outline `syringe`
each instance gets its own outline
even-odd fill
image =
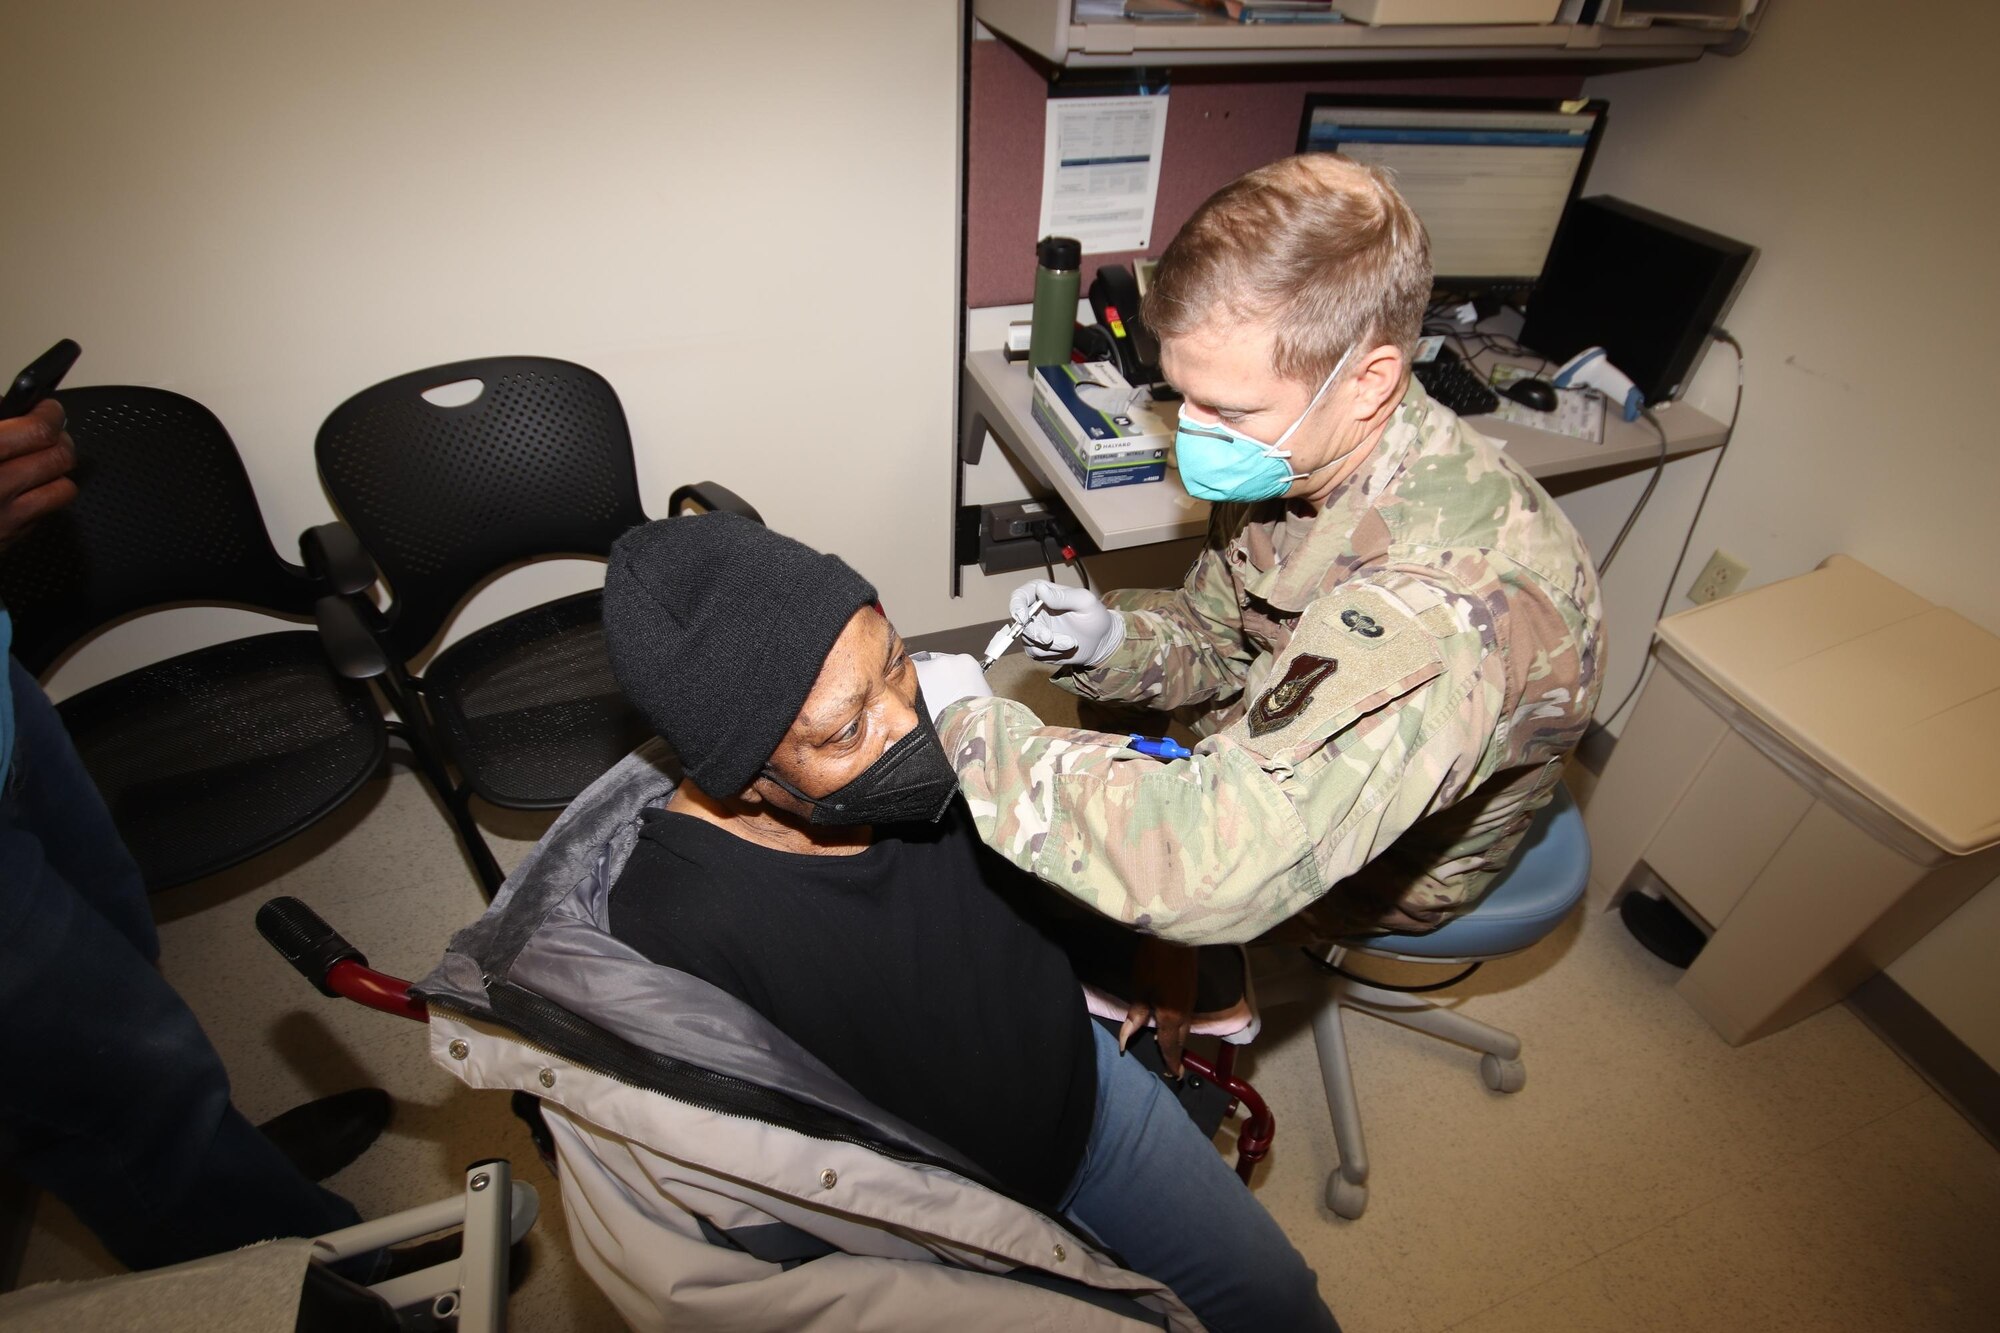
[[[981,671],[986,671],[1002,656],[1010,645],[1018,638],[1034,615],[1043,609],[1043,603],[1037,597],[1028,606],[1020,619],[1011,621],[997,632],[989,642],[981,659]]]

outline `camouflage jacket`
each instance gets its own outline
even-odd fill
[[[1367,928],[1395,908],[1430,926],[1476,900],[1506,863],[1591,718],[1600,686],[1601,608],[1591,560],[1567,519],[1532,477],[1412,382],[1370,458],[1317,510],[1286,500],[1216,508],[1209,540],[1180,588],[1111,595],[1126,619],[1123,643],[1096,669],[1059,671],[1058,682],[1087,698],[1206,710],[1192,758],[1162,762],[1124,748],[1122,737],[1042,725],[1026,706],[1004,699],[965,700],[945,710],[938,728],[985,839],[1010,860],[1114,918],[1183,943],[1249,940],[1318,903],[1305,924],[1329,936]]]

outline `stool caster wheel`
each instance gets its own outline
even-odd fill
[[[1325,1194],[1327,1205],[1334,1214],[1346,1220],[1359,1219],[1365,1211],[1368,1199],[1367,1185],[1350,1182],[1337,1169],[1329,1174]]]
[[[1516,1093],[1524,1087],[1526,1078],[1524,1064],[1518,1059],[1503,1060],[1489,1053],[1482,1056],[1480,1062],[1481,1079],[1490,1090],[1503,1093]]]

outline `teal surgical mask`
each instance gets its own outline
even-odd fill
[[[1293,472],[1289,464],[1291,453],[1284,445],[1312,413],[1347,364],[1351,349],[1328,375],[1298,418],[1271,444],[1262,443],[1221,422],[1201,423],[1190,421],[1182,410],[1176,434],[1177,465],[1185,488],[1197,498],[1212,501],[1258,501],[1282,496],[1293,483],[1312,474]]]

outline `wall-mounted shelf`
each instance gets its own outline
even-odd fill
[[[988,28],[1050,64],[1066,68],[1324,63],[1593,62],[1626,65],[1659,64],[1693,60],[1710,49],[1736,50],[1746,33],[1661,24],[1635,29],[1569,24],[1455,26],[1409,26],[1245,24],[1207,16],[1193,23],[1071,22],[1071,0],[975,0],[974,16]]]
[[[961,378],[960,461],[978,463],[988,433],[1045,488],[1064,501],[1100,550],[1110,551],[1202,535],[1207,529],[1209,505],[1190,496],[1172,470],[1162,482],[1085,491],[1032,416],[1032,390],[1025,363],[1009,363],[999,350],[977,350],[966,355]],[[1650,425],[1614,419],[1600,442],[1582,440],[1490,416],[1468,418],[1475,429],[1500,442],[1514,460],[1537,479],[1652,462],[1659,454],[1660,438]],[[1727,435],[1724,425],[1683,403],[1658,413],[1670,458],[1721,446]],[[1474,361],[1484,369],[1500,358],[1487,351]]]

